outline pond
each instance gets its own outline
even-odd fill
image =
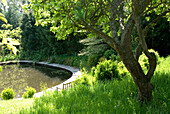
[[[16,98],[22,97],[22,95],[25,91],[25,89],[27,86],[35,88],[37,92],[38,92],[42,91],[43,87],[50,88],[59,84],[71,77],[71,72],[58,68],[53,68],[45,66],[25,64],[12,64],[8,65],[3,65],[3,70],[4,71],[0,72],[0,94],[4,88],[13,88],[16,94]]]

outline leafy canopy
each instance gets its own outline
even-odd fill
[[[58,39],[65,39],[67,34],[69,34],[73,32],[73,31],[84,30],[94,31],[93,28],[98,29],[109,36],[113,37],[118,36],[120,36],[122,32],[125,28],[125,25],[133,13],[132,10],[133,9],[131,0],[121,0],[123,1],[117,0],[31,0],[32,4],[28,5],[30,6],[25,6],[25,9],[33,9],[35,16],[37,20],[37,24],[40,24],[44,26],[50,24],[48,23],[52,24],[51,31],[53,31]],[[169,12],[169,6],[170,2],[167,0],[153,0],[150,4],[145,10],[142,16],[154,12],[159,15],[160,14],[164,12],[165,12]],[[114,19],[114,28],[113,26],[114,31],[111,31],[111,23],[109,22],[113,21]],[[147,1],[145,0],[137,0],[141,3]],[[170,14],[168,13],[166,17],[170,20]],[[113,7],[115,12],[110,12],[114,10],[113,9]],[[91,33],[91,35],[93,35],[94,36],[95,35]],[[147,19],[149,19],[148,16]],[[112,15],[115,14],[117,15]]]

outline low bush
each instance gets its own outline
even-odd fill
[[[74,81],[74,85],[87,85],[87,86],[91,84],[89,84],[89,80],[86,76],[82,76],[81,79],[78,79]]]
[[[119,73],[119,75],[122,79],[124,76],[128,76],[129,75],[130,77],[130,74],[126,67],[125,66],[122,61],[116,63],[117,65],[117,66]]]
[[[117,52],[115,50],[111,49],[107,50],[104,54],[104,57],[108,60],[112,58],[117,56]]]
[[[94,72],[94,76],[95,76],[97,80],[110,80],[112,78],[118,78],[119,77],[119,73],[117,67],[117,65],[115,64],[116,63],[110,60],[106,60],[104,61],[99,63],[96,67]]]
[[[6,90],[6,88],[2,91],[1,96],[1,98],[5,100],[13,99],[15,96],[15,94],[12,88],[7,88]]]
[[[90,55],[88,58],[88,63],[89,67],[91,67],[96,66],[98,62],[98,58],[100,58],[96,55]]]
[[[23,98],[32,98],[33,96],[36,92],[36,90],[34,88],[26,86],[28,87],[24,89],[27,91],[23,93],[25,94],[22,95]]]

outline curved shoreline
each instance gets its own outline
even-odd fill
[[[34,62],[30,60],[16,60],[12,61],[0,62],[0,65],[4,64],[17,63],[32,63],[30,64],[34,63],[38,65],[43,65],[51,67],[63,68],[62,69],[70,71],[72,74],[72,76],[68,79],[62,83],[53,87],[47,89],[47,91],[54,91],[56,90],[61,91],[63,88],[63,84],[71,83],[72,82],[76,79],[81,77],[81,73],[79,69],[64,65],[57,64],[53,63],[49,64],[48,62]],[[35,92],[34,97],[39,97],[41,96],[46,92],[42,91],[37,93],[36,94]],[[19,99],[23,99],[21,98],[16,98]]]

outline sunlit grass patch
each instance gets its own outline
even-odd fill
[[[12,114],[10,113],[15,114],[19,114],[19,111],[22,109],[29,108],[31,105],[32,107],[33,99],[23,99],[19,100],[13,99],[15,100],[1,100],[0,103],[0,114]]]

